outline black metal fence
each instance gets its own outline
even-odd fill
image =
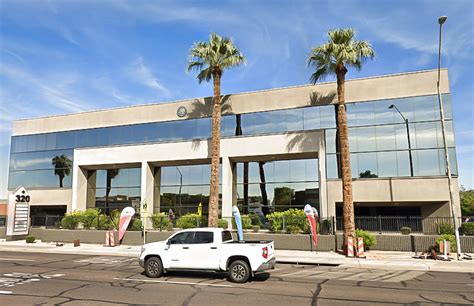
[[[355,216],[355,228],[381,234],[423,234],[436,235],[454,232],[454,220],[450,217],[431,217],[423,218],[419,216]],[[35,227],[58,228],[72,229],[76,228],[95,229],[107,229],[118,228],[118,216],[112,217],[104,215],[79,218],[70,218],[65,222],[61,222],[64,216],[43,215],[45,216],[31,216],[31,226]],[[311,233],[306,216],[280,216],[261,220],[248,217],[242,219],[243,230],[258,232],[262,230],[277,233],[295,234],[300,233]],[[203,216],[184,216],[175,218],[162,213],[147,217],[147,229],[152,230],[168,230],[207,227],[207,218]],[[330,217],[317,220],[317,229],[319,235],[332,235],[343,230],[343,217]],[[131,222],[130,230],[140,230],[143,226],[143,219],[136,215]],[[233,218],[219,219],[218,226],[227,229],[230,222],[233,228],[236,228]],[[0,217],[0,227],[7,219]],[[460,218],[459,225],[466,219]]]
[[[355,228],[382,234],[386,233],[389,234],[407,234],[411,233],[430,234],[440,234],[454,231],[454,219],[451,217],[429,217],[423,218],[419,216],[355,216]],[[339,232],[343,230],[343,222],[342,217],[336,217],[336,226]],[[459,217],[459,224],[462,224],[463,219]]]

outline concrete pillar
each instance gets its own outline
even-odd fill
[[[141,164],[141,218],[146,217],[147,223],[147,228],[151,228],[152,226],[151,218],[150,218],[153,213],[153,203],[154,181],[153,169],[148,162],[144,161]]]
[[[67,207],[67,212],[69,213],[75,210],[85,210],[87,207],[87,170],[80,167],[76,164],[74,164],[73,167],[72,190],[72,205]]]
[[[222,156],[222,167],[221,165],[222,171],[222,218],[229,221],[229,228],[231,228],[232,209],[233,201],[233,174],[232,163],[228,156]]]
[[[328,206],[327,190],[326,177],[326,166],[325,143],[325,137],[319,137],[318,146],[318,160],[319,192],[320,211],[319,213],[321,218],[326,218],[332,216],[331,211]]]

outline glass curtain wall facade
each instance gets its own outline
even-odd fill
[[[410,176],[407,139],[405,125],[399,114],[388,106],[395,104],[409,121],[414,170],[414,176],[441,176],[445,174],[437,95],[424,96],[353,103],[347,104],[353,177],[401,177]],[[194,119],[121,126],[12,137],[9,182],[9,188],[13,189],[20,185],[30,188],[71,188],[71,170],[67,165],[73,158],[72,149],[77,148],[187,140],[211,138],[211,118]],[[226,115],[222,117],[222,137],[230,137],[323,129],[326,133],[327,159],[327,179],[339,178],[335,105],[324,105],[290,109],[234,115]],[[444,94],[444,101],[453,174],[457,175],[450,94]],[[52,158],[66,156],[52,165]]]
[[[140,212],[141,192],[141,168],[121,168],[119,169],[111,169],[89,170],[87,176],[88,176],[87,205],[88,208],[99,208],[103,213],[108,214],[114,210],[121,210],[128,206],[132,206],[138,214]]]
[[[167,166],[159,168],[160,178],[155,180],[155,194],[160,196],[160,211],[168,213],[171,209],[176,216],[181,216],[190,213],[198,213],[199,204],[201,204],[202,214],[207,216],[209,201],[210,184],[211,164],[203,164],[201,165]],[[221,193],[219,196],[219,211],[221,207]],[[221,177],[218,181],[221,182]]]
[[[290,208],[295,208],[302,209],[305,204],[310,204],[319,209],[318,159],[295,159],[293,160],[265,161],[255,162],[242,162],[236,163],[236,182],[237,204],[243,213],[255,213],[261,216],[266,215],[275,211],[284,211]]]

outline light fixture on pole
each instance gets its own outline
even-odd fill
[[[454,225],[456,243],[456,247],[457,259],[460,260],[461,258],[461,250],[459,234],[459,227],[457,215],[455,214],[454,203],[453,186],[451,170],[450,165],[449,154],[446,135],[445,120],[444,113],[444,109],[440,87],[441,56],[442,36],[442,26],[445,22],[447,20],[447,16],[441,16],[438,20],[440,26],[439,29],[439,39],[438,62],[438,69],[437,90],[439,106],[442,132],[444,148],[445,162],[446,172],[448,179],[449,194],[450,198],[449,202]]]
[[[408,143],[409,157],[410,170],[410,174],[413,178],[414,174],[413,166],[412,153],[411,144],[409,128],[409,122],[407,118],[401,113],[397,107],[397,106],[392,104],[387,108],[392,109],[394,109],[395,107],[396,110],[400,115],[404,121],[406,126]]]

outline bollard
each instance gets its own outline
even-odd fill
[[[357,257],[365,257],[364,246],[363,239],[362,237],[358,237],[358,244],[357,253]]]
[[[115,237],[114,232],[113,230],[108,232],[110,233],[109,236],[109,246],[113,247],[116,246],[115,241]]]
[[[348,237],[347,252],[347,256],[350,257],[354,257],[354,252],[353,237]]]
[[[110,231],[106,231],[105,236],[105,246],[109,246],[110,236]]]

